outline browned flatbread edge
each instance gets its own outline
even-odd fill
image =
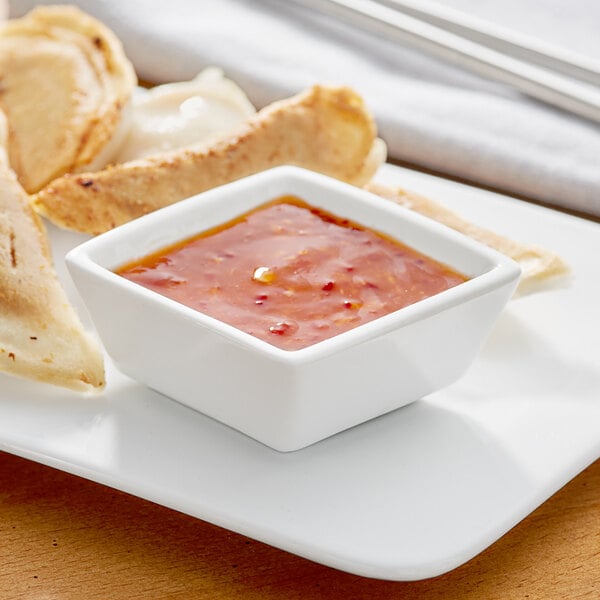
[[[201,192],[271,167],[288,164],[311,169],[356,185],[362,185],[370,180],[385,156],[373,118],[358,95],[347,87],[314,86],[304,92],[268,106],[249,119],[237,130],[211,145],[181,149],[167,154],[115,165],[98,172],[65,176],[55,180],[33,197],[34,209],[60,227],[95,234],[100,233],[154,210]]]
[[[558,254],[539,246],[516,241],[479,226],[469,221],[433,200],[419,194],[396,187],[391,187],[374,182],[370,182],[363,188],[377,195],[390,200],[435,220],[488,246],[515,260],[523,268],[518,290],[521,294],[535,291],[539,285],[559,277],[567,275],[570,271],[568,266]]]
[[[16,180],[16,176],[0,161],[0,371],[21,377],[52,384],[79,391],[101,390],[105,384],[103,355],[98,344],[82,326],[61,285],[54,269],[44,223],[29,205],[27,196]]]

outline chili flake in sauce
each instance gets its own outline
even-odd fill
[[[229,324],[283,349],[296,350],[309,346],[464,282],[466,277],[397,241],[311,206],[298,198],[286,196],[246,214],[232,221],[166,248],[118,270],[120,275],[181,303]]]

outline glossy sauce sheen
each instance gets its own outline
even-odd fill
[[[124,277],[286,350],[297,350],[314,344],[464,282],[466,277],[397,241],[315,208],[294,197],[283,197],[221,226],[162,250],[116,271]]]

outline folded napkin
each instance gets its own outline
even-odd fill
[[[219,66],[245,90],[257,107],[294,93],[316,82],[341,83],[354,87],[365,99],[376,116],[381,136],[386,140],[392,158],[574,210],[600,215],[600,126],[532,100],[505,86],[482,79],[411,49],[390,43],[304,8],[288,0],[131,0],[124,2],[105,0],[78,0],[73,2],[111,27],[123,41],[127,52],[141,78],[155,83],[191,78],[207,65]],[[503,0],[444,0],[443,4],[600,59],[600,2],[593,0]],[[12,16],[20,16],[40,2],[25,0],[10,0]]]

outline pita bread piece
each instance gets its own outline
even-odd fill
[[[398,188],[392,188],[375,183],[369,183],[364,188],[382,197],[387,198],[437,221],[499,251],[519,263],[522,269],[522,274],[518,290],[521,293],[534,291],[539,285],[557,277],[568,274],[569,269],[565,262],[556,254],[539,246],[517,242],[471,223],[445,207],[426,197]]]
[[[44,228],[39,218],[28,205],[28,198],[11,171],[0,161],[0,370],[16,375],[79,390],[88,390],[104,386],[103,358],[97,346],[83,329],[58,280],[52,264]]]
[[[100,233],[137,217],[195,194],[275,166],[287,164],[308,168],[357,185],[366,183],[385,159],[385,144],[377,139],[375,123],[360,97],[349,88],[316,86],[303,93],[268,106],[246,121],[232,133],[210,144],[178,150],[165,154],[116,165],[99,172],[64,176],[54,181],[34,197],[33,203],[36,210],[61,227],[94,234]]]
[[[36,8],[21,19],[10,20],[0,26],[0,107],[6,114],[9,124],[9,156],[11,165],[27,192],[32,193],[56,177],[89,164],[118,133],[124,110],[136,85],[136,77],[119,41],[113,33],[99,22],[74,7],[51,6]]]

